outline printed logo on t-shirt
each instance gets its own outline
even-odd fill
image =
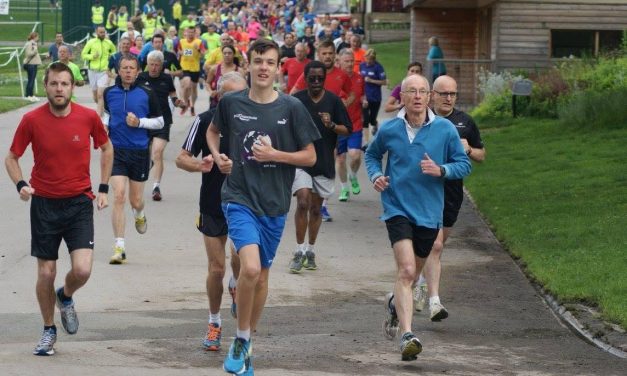
[[[258,117],[248,115],[240,114],[239,113],[234,115],[234,118],[238,119],[242,121],[248,122],[252,120],[258,120]]]
[[[272,146],[272,140],[270,136],[266,133],[261,131],[256,130],[252,130],[245,134],[243,139],[242,158],[246,163],[252,163],[261,165],[263,167],[276,167],[275,163],[260,163],[254,160],[253,147],[256,144],[261,145],[266,144]]]
[[[79,135],[74,135],[72,141],[75,142],[80,142],[80,138]]]
[[[287,119],[283,118],[283,119],[277,121],[277,124],[281,125],[285,125],[287,123]]]

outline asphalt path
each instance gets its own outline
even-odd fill
[[[467,199],[444,253],[441,299],[451,316],[438,324],[430,322],[426,313],[415,314],[413,328],[425,347],[415,362],[401,362],[397,341],[385,340],[382,329],[384,294],[393,287],[395,267],[384,224],[379,221],[380,203],[361,169],[362,193],[343,204],[332,198],[329,208],[335,221],[323,224],[316,247],[318,270],[295,275],[288,273],[288,264],[295,242],[292,211],[270,275],[270,291],[259,329],[254,338],[255,371],[262,375],[624,375],[627,363],[584,342],[560,323],[497,241]],[[41,333],[41,319],[35,297],[36,261],[30,255],[29,204],[20,201],[13,185],[6,176],[0,180],[1,213],[0,224],[0,375],[222,375],[221,364],[236,327],[229,313],[230,298],[226,292],[223,301],[223,351],[216,353],[205,352],[200,345],[206,330],[207,308],[205,285],[207,263],[201,236],[194,225],[197,213],[200,175],[177,170],[173,161],[179,151],[193,117],[177,115],[165,156],[165,174],[162,183],[163,202],[152,202],[149,197],[151,181],[145,190],[148,231],[145,235],[136,234],[127,208],[126,244],[128,263],[119,267],[108,264],[113,242],[110,208],[95,214],[96,242],[93,273],[87,285],[74,295],[81,325],[74,337],[62,332],[58,312],[56,318],[60,332],[54,357],[38,357],[30,355]],[[21,116],[41,103],[0,115],[0,149],[5,156]],[[58,265],[57,286],[61,285],[70,262],[64,245]],[[30,149],[20,161],[27,177],[33,162]],[[84,88],[77,90],[79,102],[92,106],[90,93]],[[95,152],[91,170],[97,186],[99,152]],[[198,103],[207,103],[204,92]]]

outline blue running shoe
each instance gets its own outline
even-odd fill
[[[326,206],[323,205],[321,208],[320,212],[322,217],[322,221],[325,222],[332,222],[333,220],[333,219],[329,213]]]
[[[247,366],[250,364],[251,350],[252,352],[251,341],[247,341],[244,339],[237,337],[231,345],[228,353],[224,361],[223,368],[225,371],[232,374],[241,375],[247,370]]]
[[[250,357],[248,363],[246,367],[246,371],[243,371],[245,372],[240,375],[242,376],[254,376],[254,373],[252,361],[252,357]]]
[[[54,355],[55,352],[53,347],[56,342],[57,338],[56,328],[50,328],[43,331],[42,337],[33,352],[34,355],[43,356],[47,356]]]
[[[74,300],[64,301],[62,299],[63,287],[60,287],[56,292],[56,304],[60,312],[63,327],[67,333],[73,335],[78,331],[79,323],[77,315],[74,306]]]

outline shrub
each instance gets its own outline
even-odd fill
[[[578,127],[613,129],[627,127],[627,108],[624,103],[627,103],[627,87],[622,87],[609,90],[601,91],[588,90],[574,94],[569,98],[559,105],[559,117],[561,122],[566,125]]]
[[[512,117],[512,109],[511,90],[507,89],[499,95],[492,95],[485,97],[483,101],[470,112],[471,116],[478,121],[489,118],[493,118],[497,119],[502,118],[508,118]]]

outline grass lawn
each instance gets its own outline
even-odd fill
[[[30,102],[25,100],[19,99],[11,99],[3,98],[1,99],[0,100],[0,113],[4,113],[24,106],[32,103]]]
[[[499,240],[526,265],[528,273],[563,302],[582,301],[598,306],[606,318],[627,328],[627,185],[627,150],[624,145],[627,134],[627,125],[620,129],[571,129],[553,120],[517,119],[509,127],[485,129],[482,134],[488,154],[486,162],[476,166],[466,183],[480,210],[488,219]]]
[[[371,44],[368,48],[374,48],[377,53],[377,61],[383,66],[389,81],[389,85],[390,89],[399,84],[406,75],[407,67],[409,63],[409,40],[406,41]]]
[[[0,15],[0,22],[34,22],[31,24],[4,24],[0,25],[0,41],[21,41],[26,42],[29,33],[32,31],[34,24],[37,20],[37,15],[33,4],[31,10],[12,10],[14,3],[12,0],[9,10],[9,15]],[[49,42],[54,41],[56,31],[62,29],[62,20],[61,11],[55,12],[51,11],[49,7],[49,2],[45,1],[41,1],[40,20],[43,24],[43,38],[41,38],[41,30],[39,27],[36,31],[40,33],[40,39]]]

